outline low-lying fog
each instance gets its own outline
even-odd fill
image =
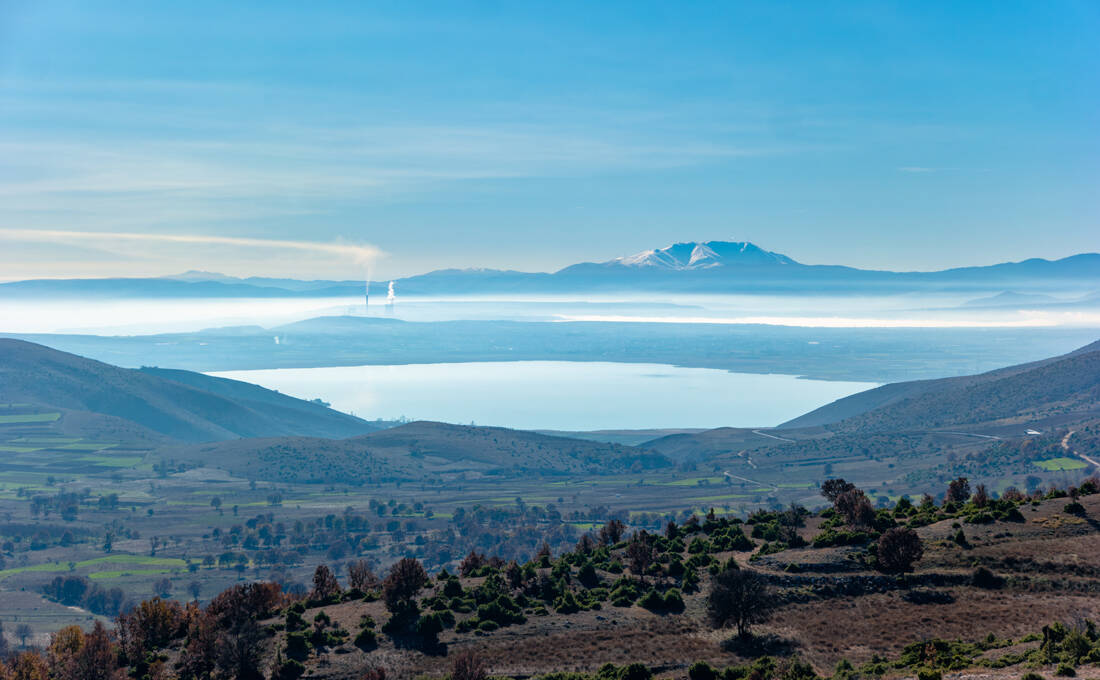
[[[558,321],[562,320],[655,321],[690,323],[757,323],[817,327],[1100,327],[1100,306],[1071,304],[1080,296],[1067,292],[1064,304],[1045,304],[1022,308],[974,305],[975,295],[810,296],[682,295],[600,295],[581,300],[576,296],[515,298],[487,297],[421,298],[399,296],[395,305],[388,307],[383,299],[372,300],[369,311],[364,310],[362,298],[148,299],[0,300],[0,333],[77,333],[129,335],[191,331],[220,326],[257,325],[269,327],[324,315],[368,315],[391,317],[410,321],[491,320]]]

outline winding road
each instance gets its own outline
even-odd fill
[[[1078,457],[1092,465],[1100,469],[1100,462],[1084,454],[1074,451],[1069,445],[1069,440],[1075,432],[1074,430],[1070,430],[1061,440],[1061,446],[1065,452]]]

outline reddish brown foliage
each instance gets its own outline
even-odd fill
[[[383,598],[387,607],[391,611],[398,611],[405,608],[427,582],[429,577],[420,562],[413,558],[405,558],[394,564],[383,583]]]

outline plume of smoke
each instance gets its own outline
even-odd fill
[[[391,280],[388,285],[387,300],[387,305],[393,305],[395,301],[395,282]]]
[[[179,244],[244,247],[325,254],[348,259],[366,268],[384,253],[374,246],[352,244],[224,236],[178,234],[158,234],[123,232],[87,232],[64,230],[15,229],[0,228],[0,239],[28,242],[93,242],[109,245],[113,242],[139,242],[162,244]]]

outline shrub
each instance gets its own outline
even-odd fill
[[[674,612],[683,612],[685,605],[681,593],[678,589],[672,587],[665,595],[664,608],[669,611]]]
[[[1021,677],[1021,680],[1046,680],[1043,676],[1035,672],[1028,672]]]
[[[579,570],[577,575],[577,579],[585,588],[592,588],[599,584],[599,577],[594,567],[590,562],[586,562]]]
[[[300,661],[293,659],[288,659],[278,666],[274,675],[274,680],[296,680],[305,674],[305,667]]]
[[[914,563],[923,556],[923,544],[916,532],[907,528],[896,527],[887,530],[880,536],[877,546],[877,558],[880,569],[889,572],[902,572],[911,571]]]
[[[718,672],[714,668],[704,661],[697,661],[689,667],[688,674],[690,680],[717,680],[718,676]]]
[[[299,631],[305,628],[307,626],[299,610],[292,607],[287,610],[285,629],[289,632]]]
[[[1004,583],[1004,579],[996,575],[991,571],[984,567],[980,567],[974,571],[972,578],[972,585],[979,588],[988,589],[998,589],[1002,587]]]
[[[1075,668],[1071,665],[1067,663],[1062,663],[1058,665],[1054,675],[1065,677],[1074,677],[1076,674]]]
[[[620,669],[618,673],[619,680],[648,680],[652,677],[652,673],[648,667],[641,663],[636,662],[628,665]]]
[[[659,610],[664,608],[664,598],[653,589],[649,589],[638,601],[639,605],[649,610],[654,611]]]
[[[367,628],[363,628],[356,636],[354,640],[355,646],[365,651],[369,651],[377,646],[377,635],[373,629]]]
[[[431,613],[421,616],[418,620],[416,626],[416,632],[429,644],[436,641],[439,634],[444,628],[444,623],[440,614]]]
[[[442,591],[442,595],[448,598],[455,598],[461,596],[463,593],[463,589],[460,582],[457,578],[450,578],[445,581]]]
[[[938,670],[927,668],[919,668],[917,671],[917,680],[942,680],[942,673]]]
[[[1076,501],[1074,501],[1064,506],[1063,511],[1067,514],[1078,516],[1085,516],[1086,511],[1083,505]]]
[[[292,659],[303,659],[307,657],[310,651],[311,647],[304,633],[290,633],[287,635],[286,650],[287,656]]]
[[[581,610],[580,605],[571,591],[566,590],[562,595],[555,600],[554,605],[554,609],[561,614],[571,614]],[[629,606],[629,602],[626,606]]]

